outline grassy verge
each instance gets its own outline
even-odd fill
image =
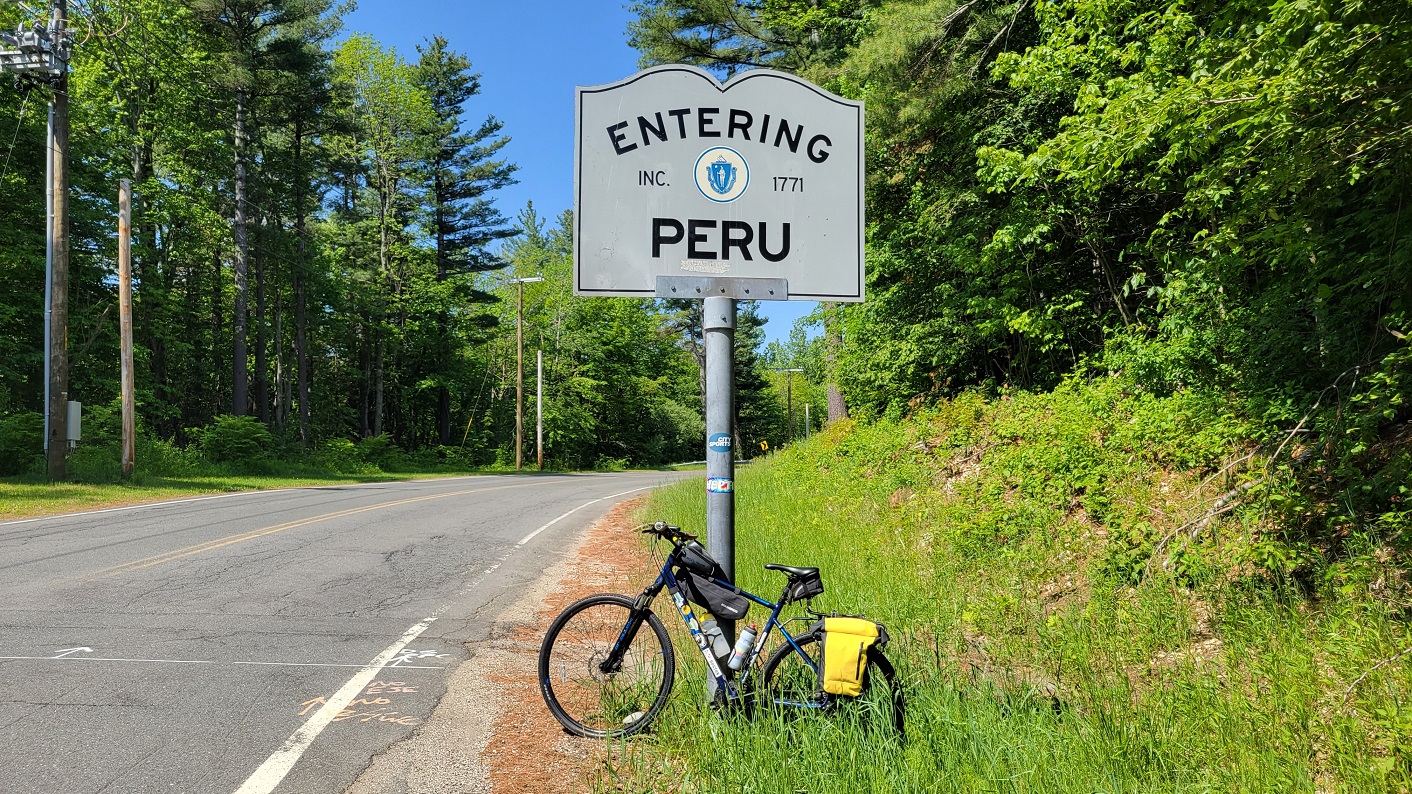
[[[991,401],[965,396],[905,422],[837,426],[806,445],[739,471],[737,557],[740,584],[773,596],[781,584],[763,562],[820,565],[827,589],[816,606],[871,615],[887,624],[895,640],[887,651],[905,677],[910,710],[906,744],[883,740],[847,720],[722,719],[704,710],[695,696],[701,667],[680,643],[678,657],[688,660],[671,707],[651,736],[632,742],[611,783],[625,790],[794,792],[1412,791],[1412,654],[1393,658],[1410,645],[1406,534],[1369,534],[1347,541],[1344,557],[1301,567],[1289,564],[1274,492],[1217,515],[1208,515],[1232,484],[1212,475],[1247,452],[1252,429],[1225,415],[1221,403],[1187,395],[1156,399],[1113,382]],[[644,515],[703,527],[705,495],[694,481],[657,492]]]
[[[52,483],[10,478],[0,479],[0,521],[28,517],[134,504],[226,492],[326,485],[357,482],[382,482],[457,476],[453,473],[426,473],[422,474],[297,475],[293,476],[265,475],[196,475],[165,477],[155,476],[137,477],[133,483]]]

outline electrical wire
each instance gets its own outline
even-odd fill
[[[26,93],[22,102],[19,114],[17,119],[16,128],[11,141],[3,167],[0,167],[0,184],[8,177],[10,161],[22,126],[27,109],[28,102],[34,90],[33,86],[30,86]]]

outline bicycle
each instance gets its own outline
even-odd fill
[[[903,701],[893,666],[881,652],[887,633],[866,653],[862,694],[853,698],[826,694],[819,685],[824,614],[811,609],[811,599],[824,591],[818,568],[768,564],[763,567],[785,574],[786,582],[778,603],[770,601],[733,586],[694,536],[659,520],[641,531],[673,544],[655,580],[635,598],[619,594],[596,594],[571,603],[551,624],[542,643],[538,663],[541,692],[551,713],[569,733],[590,738],[613,738],[633,735],[649,727],[667,703],[675,678],[675,652],[664,625],[651,608],[654,598],[666,588],[715,681],[713,706],[752,712],[758,704],[791,712],[858,711],[867,720],[901,736],[903,729]],[[770,609],[770,615],[751,648],[742,652],[739,677],[722,659],[710,626],[697,619],[691,603],[707,607],[713,616],[733,620],[743,618],[751,603]],[[768,655],[755,687],[755,666],[775,629],[784,640]],[[778,620],[784,606],[805,600],[807,615]],[[792,636],[785,626],[800,621],[813,621],[807,630]]]

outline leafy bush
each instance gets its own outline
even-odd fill
[[[210,474],[212,468],[195,449],[183,449],[163,440],[151,437],[139,428],[135,452],[135,460],[138,471],[144,474],[161,477],[186,476]]]
[[[43,416],[38,413],[22,413],[0,418],[0,476],[11,476],[25,473],[43,453]]]
[[[381,470],[387,471],[397,467],[403,455],[400,449],[396,447],[389,435],[385,433],[362,439],[356,446],[357,453],[364,461]]]
[[[375,474],[380,471],[376,466],[367,462],[361,454],[358,446],[346,438],[335,438],[324,441],[310,457],[310,463],[319,468],[338,474]]]
[[[253,417],[221,416],[200,432],[200,448],[205,457],[212,462],[222,463],[249,464],[266,457],[272,442],[272,438],[267,428]]]
[[[109,444],[93,444],[81,443],[69,452],[66,467],[66,479],[73,481],[87,483],[107,483],[116,482],[121,479],[120,447]]]

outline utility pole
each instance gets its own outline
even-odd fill
[[[67,28],[67,0],[56,0],[48,27],[35,23],[18,28],[14,34],[0,33],[0,47],[14,47],[0,50],[0,70],[48,84],[51,88],[46,155],[47,238],[45,358],[45,446],[48,477],[52,480],[62,479],[65,473],[68,444],[67,422],[68,402],[67,318],[68,288],[68,115],[67,74],[71,48]]]
[[[543,281],[543,277],[512,278],[505,283],[517,284],[517,377],[516,400],[516,442],[515,467],[518,472],[522,467],[523,423],[523,284]]]
[[[794,438],[792,404],[792,377],[794,373],[801,373],[805,370],[801,368],[782,368],[775,371],[787,374],[787,437],[791,444]]]
[[[537,393],[536,397],[537,423],[536,449],[537,453],[537,468],[542,471],[544,464],[543,441],[543,352],[541,348],[537,353]]]
[[[119,193],[118,246],[118,280],[120,315],[120,376],[122,436],[121,445],[121,468],[124,479],[131,479],[134,471],[135,443],[135,382],[132,333],[131,256],[130,247],[131,225],[131,180],[121,179]]]
[[[810,404],[806,402],[805,407],[805,418],[806,442],[809,440],[811,431],[810,412]]]

